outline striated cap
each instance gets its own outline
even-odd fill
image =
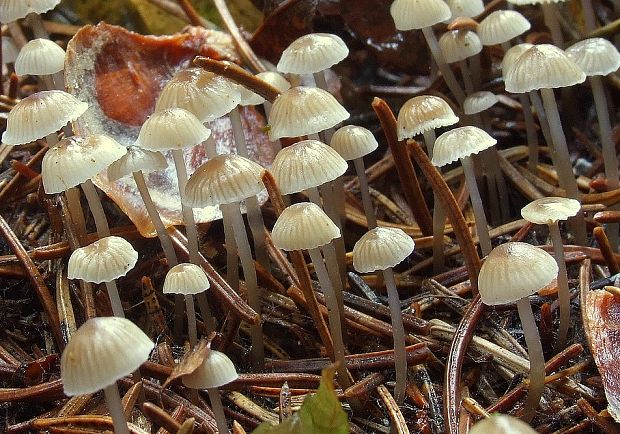
[[[274,71],[266,71],[256,74],[256,78],[257,77],[266,82],[275,88],[281,93],[287,91],[291,87],[290,83],[280,74]]]
[[[143,331],[128,319],[117,317],[96,317],[88,320],[75,332],[66,347],[61,357],[61,376],[65,395],[72,396],[93,393],[115,383],[119,379],[133,372],[143,363],[147,360],[155,345]]]
[[[537,432],[526,423],[517,418],[508,415],[500,414],[493,414],[491,416],[481,420],[473,425],[469,431],[469,434],[536,434]]]
[[[312,33],[300,37],[293,41],[284,51],[277,65],[277,70],[282,73],[305,74],[312,74],[327,69],[343,60],[347,57],[349,52],[348,48],[342,39],[336,35],[324,33]]]
[[[449,7],[451,14],[450,21],[458,17],[466,17],[471,18],[475,17],[480,14],[484,11],[484,5],[482,0],[447,0],[446,2]]]
[[[353,265],[356,270],[361,273],[366,273],[391,268],[399,264],[413,252],[415,245],[413,239],[400,229],[396,228],[389,228],[377,227],[364,234],[356,243],[353,249]]]
[[[115,181],[133,173],[141,171],[145,173],[165,169],[168,164],[164,156],[159,152],[146,150],[136,146],[129,146],[126,153],[119,159],[113,162],[107,169],[107,176],[110,181]]]
[[[163,151],[173,149],[181,149],[194,146],[203,142],[211,135],[211,131],[202,124],[199,119],[190,112],[180,108],[174,108],[156,112],[150,116],[144,123],[141,128],[137,139],[134,145],[153,151]]]
[[[189,374],[181,376],[184,386],[194,389],[203,389],[218,388],[227,384],[237,379],[238,375],[232,361],[223,353],[213,350],[211,350],[198,368]]]
[[[69,279],[80,279],[89,282],[96,283],[109,282],[125,275],[135,266],[138,258],[138,254],[129,242],[122,237],[114,236],[107,236],[86,246],[75,250],[71,255],[68,262],[67,275]]]
[[[283,137],[294,137],[307,135],[319,132],[335,126],[350,117],[346,109],[329,93],[319,88],[313,88],[300,86],[292,88],[278,96],[273,104],[269,117],[270,128],[269,133],[270,140],[274,141]]]
[[[606,75],[617,70],[620,66],[620,54],[614,45],[606,39],[600,38],[589,38],[576,43],[566,50],[567,56],[584,71],[587,76]]]
[[[556,197],[545,197],[533,201],[521,209],[521,214],[524,219],[535,224],[551,224],[558,221],[563,221],[576,215],[582,207],[578,200],[568,198]]]
[[[2,136],[2,143],[12,145],[26,144],[45,137],[50,134],[59,130],[69,122],[76,120],[88,109],[88,104],[63,91],[56,90],[38,92],[23,99],[15,105],[8,115],[7,127]]]
[[[166,275],[162,290],[165,295],[171,293],[175,294],[192,295],[201,293],[210,288],[210,283],[203,269],[195,264],[187,263],[182,263],[176,265],[170,269]]]
[[[61,0],[2,0],[0,3],[0,22],[7,23],[26,17],[29,13],[42,14],[52,9],[59,4]]]
[[[491,92],[487,91],[479,91],[467,96],[463,104],[463,109],[465,114],[470,115],[474,114],[479,113],[486,110],[496,104],[498,100],[497,96]]]
[[[63,139],[47,151],[42,161],[42,180],[45,192],[49,194],[59,193],[76,186],[93,177],[127,153],[126,148],[107,135],[90,135],[88,136],[73,136]]]
[[[453,162],[457,160],[480,152],[496,144],[497,140],[492,137],[482,129],[472,126],[466,126],[453,129],[439,136],[436,140],[433,153],[432,162],[435,166],[440,167]]]
[[[314,140],[304,140],[282,149],[277,154],[270,169],[283,194],[291,194],[315,187],[334,180],[345,173],[348,167],[347,163],[336,151],[320,141]]]
[[[378,147],[378,143],[372,132],[365,128],[360,126],[349,125],[340,128],[334,133],[330,142],[330,147],[340,154],[343,159],[347,161],[357,159],[371,153]]]
[[[245,106],[251,106],[263,104],[266,100],[261,96],[244,87],[245,86],[239,86],[240,96],[241,94],[241,99],[238,105]]]
[[[12,37],[2,36],[1,40],[2,42],[2,62],[5,64],[14,63],[19,53],[19,50]]]
[[[514,46],[508,49],[504,54],[501,64],[502,73],[502,77],[505,79],[508,72],[520,55],[522,54],[530,48],[534,46],[533,44],[526,43],[522,43]]]
[[[413,30],[417,30],[435,25],[450,18],[452,14],[448,5],[442,0],[395,0],[390,7],[390,12],[395,23],[396,28],[401,31]]]
[[[491,13],[484,19],[480,22],[477,32],[482,44],[486,46],[500,44],[506,42],[523,34],[531,28],[531,23],[519,12],[512,10],[498,10]]]
[[[413,137],[418,134],[434,129],[456,124],[459,120],[448,103],[439,97],[428,95],[422,95],[409,99],[401,108],[399,112],[397,121],[398,139],[402,140]]]
[[[51,75],[64,69],[65,51],[56,43],[48,39],[39,38],[30,41],[22,47],[15,61],[15,72],[19,75]]]
[[[464,60],[481,52],[482,48],[482,44],[478,36],[475,32],[468,30],[453,30],[445,33],[439,38],[439,45],[443,55],[447,63],[455,63]]]
[[[274,245],[278,248],[286,251],[303,250],[316,248],[328,244],[333,240],[341,236],[340,230],[318,205],[308,202],[302,202],[290,206],[284,209],[274,225],[272,232],[272,237]]]

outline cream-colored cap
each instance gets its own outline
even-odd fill
[[[210,288],[210,283],[203,269],[195,264],[187,263],[182,263],[176,265],[170,269],[166,275],[162,290],[164,294],[172,293],[175,294],[192,295],[201,293]]]
[[[340,230],[318,205],[308,202],[302,202],[290,206],[284,209],[274,225],[272,232],[272,237],[274,245],[278,248],[286,251],[303,250],[316,248],[328,244],[333,240],[341,236]]]
[[[398,228],[389,228],[377,227],[366,232],[356,243],[353,249],[353,265],[356,270],[361,273],[367,273],[379,270],[384,270],[396,266],[409,256],[413,252],[415,245],[414,240],[402,230]]]
[[[107,135],[90,135],[88,136],[73,136],[63,139],[47,151],[42,161],[42,180],[45,192],[49,194],[59,193],[76,186],[93,177],[127,153],[126,148]]]
[[[566,50],[567,56],[583,70],[587,76],[607,75],[617,70],[620,66],[620,54],[615,46],[605,38],[589,38],[576,43]]]
[[[245,86],[239,86],[240,96],[241,94],[241,99],[238,105],[245,106],[251,106],[263,104],[266,100],[261,96],[244,87]]]
[[[558,267],[554,258],[547,252],[530,244],[519,242],[511,242],[500,245],[491,251],[482,265],[478,279],[478,287],[482,302],[490,306],[515,302],[536,292],[551,282],[558,275]]]
[[[108,236],[94,242],[87,246],[76,249],[71,255],[68,262],[67,275],[69,279],[79,279],[98,284],[104,282],[109,282],[125,275],[135,266],[138,258],[138,254],[131,244],[122,237],[114,236]]]
[[[494,93],[487,91],[480,91],[471,94],[465,98],[463,105],[463,109],[465,114],[470,115],[474,114],[479,113],[486,110],[494,105],[498,102],[498,98]]]
[[[64,69],[65,51],[56,43],[48,39],[39,38],[30,41],[22,47],[15,61],[15,72],[19,75],[51,75]]]
[[[256,78],[257,77],[266,82],[275,88],[281,93],[291,88],[291,86],[287,79],[280,74],[274,71],[266,71],[256,74]]]
[[[183,199],[185,204],[195,208],[238,202],[261,192],[264,188],[261,177],[264,171],[263,167],[251,160],[235,154],[223,154],[209,160],[198,168],[191,176],[186,185]]]
[[[494,413],[490,416],[479,421],[473,425],[469,431],[469,434],[536,434],[537,432],[526,423],[517,418],[507,415]]]
[[[52,9],[59,4],[61,0],[2,0],[0,3],[0,22],[7,23],[26,17],[29,13],[42,14]]]
[[[342,39],[336,35],[324,33],[312,33],[300,37],[293,41],[284,51],[277,65],[277,70],[282,73],[305,74],[312,74],[327,69],[345,59],[349,52],[348,48]]]
[[[439,38],[439,45],[443,55],[447,63],[455,63],[477,54],[481,52],[482,48],[482,44],[478,36],[475,32],[468,30],[453,30],[445,33]]]
[[[166,168],[168,164],[166,158],[159,152],[143,149],[137,146],[129,146],[126,153],[119,159],[113,162],[107,169],[107,176],[110,181],[115,181],[133,173],[141,171],[145,173],[155,171],[162,170]]]
[[[14,63],[17,58],[19,54],[19,50],[12,37],[2,36],[1,40],[2,44],[2,62],[5,64]]]
[[[174,149],[181,149],[194,146],[203,142],[211,135],[211,131],[202,124],[199,119],[190,112],[179,107],[156,112],[149,117],[144,123],[141,128],[137,139],[134,145],[153,151],[162,151]]]
[[[283,194],[291,194],[315,187],[334,180],[345,173],[348,167],[347,163],[336,151],[320,141],[314,140],[304,140],[284,148],[277,153],[270,170]]]
[[[479,24],[477,32],[481,42],[486,46],[500,44],[506,42],[523,34],[531,28],[531,23],[519,12],[512,10],[498,10],[491,13],[484,19]]]
[[[457,160],[480,152],[496,144],[497,140],[492,137],[482,129],[472,126],[467,126],[454,129],[444,133],[438,137],[435,143],[433,153],[432,162],[435,166],[440,167],[453,162]]]
[[[480,14],[484,11],[484,4],[482,0],[447,0],[446,2],[449,7],[451,14],[450,21],[458,17],[467,17],[472,18]]]
[[[526,43],[522,43],[513,46],[506,51],[502,60],[501,65],[502,73],[502,77],[505,79],[508,72],[520,55],[522,54],[530,48],[534,46],[533,44]]]
[[[378,148],[378,143],[372,132],[365,128],[360,126],[349,125],[339,128],[333,135],[329,145],[345,160],[348,161],[363,157]]]
[[[521,214],[524,219],[535,224],[551,224],[558,221],[563,221],[576,215],[582,207],[578,200],[568,198],[558,197],[545,197],[533,201],[521,209]]]
[[[273,104],[269,117],[269,134],[270,140],[274,141],[283,137],[292,137],[303,136],[319,132],[333,127],[350,117],[346,109],[329,93],[319,88],[313,88],[300,86],[292,88],[278,96]]]
[[[96,317],[88,320],[75,332],[66,347],[61,357],[61,376],[65,395],[72,396],[93,393],[115,383],[119,379],[133,372],[149,358],[150,353],[155,345],[143,331],[128,319],[117,317]]]
[[[210,350],[207,356],[199,367],[191,373],[181,377],[184,386],[194,389],[214,389],[225,385],[237,379],[238,375],[232,361],[223,353],[214,350]]]
[[[408,138],[412,138],[416,135],[430,130],[456,124],[460,120],[454,113],[452,109],[446,101],[439,97],[431,95],[423,95],[414,97],[405,102],[398,113],[397,126],[399,140],[403,140]]]
[[[508,0],[508,4],[509,3],[519,6],[532,5],[547,3],[562,3],[568,1],[566,0]]]
[[[395,23],[396,28],[401,31],[416,30],[432,26],[450,18],[452,14],[448,5],[442,0],[395,0],[390,7],[390,12]]]
[[[2,134],[2,143],[13,145],[26,144],[45,137],[50,134],[59,130],[69,122],[76,120],[88,109],[88,104],[63,91],[56,90],[38,92],[23,99],[14,106],[8,116],[6,131]]]

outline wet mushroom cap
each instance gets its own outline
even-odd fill
[[[164,294],[172,293],[175,294],[192,295],[201,293],[210,288],[210,283],[203,269],[195,264],[187,263],[182,263],[176,265],[170,269],[166,275],[162,290]]]
[[[358,272],[367,273],[379,270],[384,270],[396,266],[409,256],[414,250],[415,244],[412,238],[399,228],[393,228],[377,227],[365,233],[356,243],[353,249],[353,266]]]
[[[390,13],[395,23],[396,28],[401,31],[413,30],[417,30],[435,25],[450,18],[452,14],[448,5],[443,0],[396,0],[391,4]]]
[[[61,0],[3,0],[0,4],[0,22],[7,23],[26,17],[29,13],[42,14],[52,9],[59,4]]]
[[[502,70],[502,76],[504,80],[508,72],[520,55],[522,54],[530,48],[535,45],[527,43],[522,43],[513,46],[505,52],[500,66]]]
[[[508,415],[500,414],[494,414],[489,417],[483,419],[474,424],[469,431],[469,434],[536,434],[537,432],[526,423],[517,418]]]
[[[181,149],[197,145],[206,140],[212,132],[202,124],[198,118],[189,111],[179,108],[173,108],[156,112],[149,117],[144,123],[141,128],[137,139],[134,145],[153,151],[162,151],[174,149]]]
[[[137,146],[129,146],[126,153],[119,159],[113,162],[107,169],[107,176],[110,181],[115,181],[133,173],[140,171],[146,173],[165,169],[168,164],[164,156],[159,152],[143,149]]]
[[[194,389],[208,389],[221,387],[237,379],[238,375],[233,363],[225,354],[215,350],[211,350],[198,368],[191,373],[181,377],[184,386]]]
[[[311,74],[325,70],[338,63],[347,57],[349,52],[348,48],[342,39],[336,35],[325,33],[311,33],[300,37],[293,41],[284,51],[277,65],[277,70],[282,73],[305,74]]]
[[[87,246],[76,249],[71,255],[68,262],[67,275],[68,279],[80,279],[88,282],[97,283],[109,282],[125,275],[135,266],[138,258],[138,254],[131,244],[122,237],[114,236],[108,236],[92,243]]]
[[[277,220],[272,231],[272,237],[274,245],[278,248],[286,251],[303,250],[316,248],[327,244],[333,240],[341,236],[339,229],[320,207],[313,203],[307,202],[303,202],[286,207]]]
[[[558,221],[563,221],[576,215],[582,207],[578,200],[568,198],[558,197],[545,197],[533,201],[521,209],[521,214],[524,219],[535,224],[551,224]]]
[[[470,94],[465,100],[463,104],[463,110],[465,114],[470,115],[474,114],[479,113],[488,109],[493,106],[498,102],[498,98],[494,93],[487,91],[481,91]]]
[[[399,140],[403,140],[407,138],[411,138],[426,131],[456,124],[459,120],[448,103],[440,97],[429,95],[423,95],[414,97],[405,102],[398,113],[397,126]]]
[[[477,32],[481,42],[485,46],[501,44],[521,35],[531,28],[531,23],[519,12],[512,10],[498,10],[491,13],[484,19],[479,24]]]
[[[475,17],[480,14],[484,11],[484,4],[482,0],[447,0],[446,2],[451,12],[451,16],[449,20],[451,21],[459,17],[466,17],[471,18]]]
[[[482,50],[482,44],[478,36],[475,32],[467,30],[453,30],[445,33],[439,38],[439,45],[442,53],[447,63],[454,63],[464,60],[481,52]]]
[[[51,75],[64,69],[65,51],[56,43],[48,39],[39,38],[30,41],[22,47],[15,61],[15,72],[19,75]]]
[[[590,38],[578,42],[566,49],[567,56],[581,68],[587,76],[607,75],[617,70],[620,66],[620,54],[614,45],[606,39],[600,38]]]
[[[348,161],[363,157],[378,148],[378,143],[372,132],[365,128],[359,126],[349,125],[340,128],[334,133],[330,142],[330,147],[340,154],[343,159]]]
[[[457,160],[480,152],[496,144],[497,140],[492,137],[482,129],[472,126],[466,126],[453,129],[440,135],[436,140],[433,153],[432,162],[435,166],[440,167],[453,162]]]

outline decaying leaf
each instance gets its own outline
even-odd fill
[[[162,386],[163,390],[172,382],[181,377],[192,373],[199,367],[210,352],[210,346],[206,340],[202,339],[197,344],[194,349],[187,353],[174,368],[171,373]]]

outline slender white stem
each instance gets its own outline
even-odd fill
[[[208,388],[207,390],[210,400],[212,409],[215,417],[218,430],[219,434],[229,433],[229,432],[225,415],[224,410],[219,392],[216,388]]]
[[[344,192],[344,186],[342,177],[340,177],[329,183],[324,184],[320,187],[324,205],[324,209],[326,213],[334,222],[338,227],[342,235],[333,241],[336,252],[337,261],[341,283],[342,286],[346,280],[346,250],[344,242],[344,225],[346,222],[346,216],[344,213],[344,207],[346,200]]]
[[[214,139],[213,134],[211,134],[208,138],[203,144],[205,151],[209,160],[217,156],[216,143]]]
[[[560,322],[557,340],[555,347],[556,352],[564,348],[570,324],[570,296],[568,282],[567,271],[565,262],[563,242],[557,221],[548,225],[552,242],[554,249],[554,254],[559,271],[557,276],[558,290],[558,298],[560,310]]]
[[[229,113],[229,117],[230,119],[234,138],[237,149],[237,153],[241,156],[248,158],[248,154],[246,144],[245,146],[246,141],[245,136],[243,129],[242,121],[240,113],[238,106]]]
[[[552,39],[554,43],[558,48],[563,49],[564,47],[564,39],[561,28],[560,23],[556,14],[558,12],[555,4],[551,3],[541,3],[545,24],[548,28],[551,34]]]
[[[194,348],[197,343],[197,337],[196,316],[194,302],[192,295],[185,295],[185,302],[187,315],[188,327],[188,333],[190,344],[190,348]]]
[[[317,87],[323,90],[328,91],[328,87],[324,71],[320,71],[313,74],[314,79]]]
[[[226,249],[226,271],[227,269],[226,279],[232,289],[238,292],[239,290],[239,259],[238,250],[233,228],[231,212],[228,207],[220,206],[220,209],[222,213],[225,241]]]
[[[114,316],[124,318],[125,316],[120,297],[115,279],[109,282],[105,282],[106,289],[108,293],[109,298],[112,310]]]
[[[174,149],[172,153],[178,180],[179,196],[181,200],[182,213],[186,229],[190,262],[199,266],[199,244],[197,227],[195,222],[192,208],[183,204],[184,192],[188,177],[182,150]]]
[[[469,68],[467,64],[467,60],[465,59],[458,62],[461,70],[461,73],[466,93],[469,95],[474,93],[474,86]]]
[[[461,107],[465,98],[465,95],[454,74],[450,67],[446,62],[441,51],[436,37],[431,27],[422,28],[422,31],[432,56],[434,58],[438,68],[442,74],[447,85]]]
[[[427,148],[427,152],[429,156],[429,158],[432,158],[433,154],[434,146],[436,138],[435,130],[433,129],[429,129],[422,132],[424,139],[425,144]]]
[[[519,94],[518,98],[522,106],[524,119],[526,128],[526,134],[528,145],[528,169],[535,174],[537,173],[537,167],[539,160],[539,153],[538,149],[539,145],[538,140],[538,135],[535,127],[533,114],[532,113],[529,99],[526,94]]]
[[[477,187],[473,165],[471,157],[463,157],[461,161],[463,168],[467,185],[470,192],[470,197],[474,214],[476,227],[483,257],[487,256],[492,249],[488,226],[481,198]]]
[[[539,92],[534,90],[529,93],[529,97],[536,111],[545,142],[552,148],[551,157],[555,162],[555,155],[553,151],[553,140],[550,129],[549,124]],[[536,171],[532,173],[538,173]]]
[[[365,167],[363,158],[358,158],[353,160],[354,166],[359,180],[361,197],[366,216],[368,229],[373,229],[377,227],[377,221],[369,191],[368,180],[365,171]]]
[[[100,238],[106,237],[110,235],[110,232],[107,220],[98,194],[91,180],[89,179],[81,184],[83,190],[88,202],[92,214],[94,218],[97,231]]]
[[[123,408],[120,396],[116,383],[113,383],[103,389],[107,406],[113,421],[114,430],[115,434],[130,434]]]
[[[34,37],[44,39],[50,39],[48,34],[44,27],[43,20],[39,14],[35,13],[31,13],[27,15],[27,20],[33,32]]]
[[[388,301],[391,315],[394,346],[394,355],[396,375],[396,383],[394,395],[395,399],[398,404],[402,404],[404,397],[407,379],[407,358],[405,344],[405,332],[403,324],[401,306],[392,268],[383,269],[383,275],[388,295]]]
[[[80,191],[78,187],[73,187],[65,191],[65,195],[67,200],[68,208],[70,214],[70,218],[74,225],[74,229],[81,245],[84,241],[83,239],[86,234],[86,224],[84,214],[82,209],[80,197],[81,195]]]

